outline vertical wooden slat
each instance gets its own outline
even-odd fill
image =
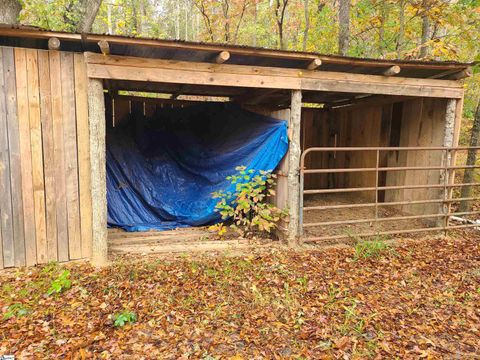
[[[58,257],[58,261],[69,261],[68,229],[66,195],[64,140],[62,92],[61,62],[60,57],[60,52],[56,51],[49,51],[50,72],[52,105],[52,110],[54,149],[55,182],[56,192],[56,204],[57,239]]]
[[[105,136],[106,131],[105,110],[105,103],[102,80],[98,79],[89,79],[88,90],[88,104],[90,144],[92,202],[93,221],[92,226],[94,235],[92,245],[92,255],[91,262],[97,266],[102,266],[106,264],[108,260],[107,245],[107,212],[106,189],[106,159]]]
[[[46,257],[47,261],[55,261],[58,259],[57,252],[57,233],[56,216],[55,199],[56,195],[55,176],[54,150],[53,127],[50,78],[49,59],[48,51],[38,50],[38,57],[39,82],[40,90],[40,111],[42,130],[43,153],[44,163],[45,196],[46,216]]]
[[[81,235],[82,253],[82,257],[87,258],[91,258],[92,234],[92,206],[91,191],[89,129],[88,118],[88,106],[87,89],[88,79],[86,73],[86,66],[83,54],[74,54],[75,88],[76,111],[77,123],[78,158],[79,166],[79,180]]]
[[[66,189],[67,211],[68,226],[69,254],[70,259],[76,259],[81,258],[82,254],[81,244],[80,227],[79,195],[78,184],[78,173],[76,124],[74,79],[73,54],[71,53],[61,52],[61,59],[62,96],[63,104],[64,141],[66,180]]]
[[[27,83],[28,93],[29,115],[31,145],[32,167],[33,190],[35,214],[36,243],[37,245],[37,263],[43,263],[47,262],[46,216],[45,195],[43,163],[42,129],[40,115],[39,79],[38,64],[38,51],[34,49],[26,49],[27,69]]]
[[[35,212],[33,192],[32,171],[32,161],[30,131],[29,118],[29,108],[27,82],[27,72],[26,49],[15,48],[14,52],[15,56],[15,66],[17,93],[17,110],[19,129],[21,168],[22,198],[23,204],[24,231],[25,241],[24,245],[15,243],[15,266],[30,265],[36,264],[36,245],[35,222]],[[22,256],[25,260],[22,264],[21,260]]]
[[[3,52],[0,48],[0,268],[4,268],[4,256],[5,258],[5,266],[12,266],[14,254],[13,247],[12,205],[11,200],[10,169],[7,120],[6,107],[6,92],[4,79],[3,58]]]
[[[17,97],[16,80],[14,52],[13,48],[2,47],[3,59],[3,69],[5,82],[6,98],[6,107],[8,134],[10,165],[11,192],[12,206],[13,232],[13,238],[14,248],[21,250],[15,254],[18,264],[25,264],[25,247],[24,224],[23,211],[22,188],[21,160],[20,151],[20,139],[19,126],[17,114]]]

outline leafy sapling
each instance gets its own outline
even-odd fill
[[[114,323],[114,327],[122,327],[126,325],[126,324],[130,324],[135,322],[137,321],[137,317],[136,313],[128,311],[124,311],[122,312],[114,315],[113,317]]]
[[[59,294],[71,288],[70,271],[68,270],[64,270],[56,279],[52,281],[51,285],[47,293],[47,295]]]
[[[236,167],[237,173],[226,178],[234,187],[234,191],[220,191],[213,193],[213,198],[219,199],[216,205],[216,211],[220,213],[222,220],[232,219],[231,229],[236,231],[240,236],[248,238],[256,235],[269,234],[276,228],[279,221],[286,213],[268,202],[268,198],[275,195],[274,187],[276,175],[269,171],[257,170],[251,169],[247,170],[245,166]],[[223,236],[226,231],[226,225],[222,223],[217,225],[212,226],[211,230],[216,230],[219,236]]]

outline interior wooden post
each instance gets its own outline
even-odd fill
[[[301,119],[302,95],[301,90],[292,90],[291,95],[291,109],[289,123],[289,145],[288,168],[288,204],[289,214],[288,237],[288,242],[290,246],[295,246],[297,243],[297,238],[299,234],[300,218],[300,192],[299,175],[300,167],[301,145],[300,143],[301,139],[300,131]]]
[[[105,108],[103,88],[103,84],[101,79],[94,79],[90,78],[88,86],[88,107],[90,143],[91,173],[92,215],[93,240],[92,241],[92,254],[91,261],[94,266],[101,266],[106,265],[108,261],[107,246],[107,211],[106,188],[106,148],[105,141],[106,131]]]

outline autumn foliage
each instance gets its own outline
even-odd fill
[[[95,270],[84,263],[68,266],[71,287],[51,295],[47,294],[53,282],[62,277],[65,269],[55,264],[29,269],[8,271],[1,275],[0,314],[0,354],[15,354],[18,358],[131,359],[281,359],[384,358],[429,359],[476,358],[479,354],[480,329],[480,238],[472,232],[468,237],[455,240],[443,239],[405,242],[393,251],[384,251],[379,256],[355,259],[354,248],[339,248],[294,252],[290,249],[274,248],[240,256],[204,256],[171,258],[122,258],[102,270]]]

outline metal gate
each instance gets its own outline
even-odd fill
[[[429,231],[443,231],[480,226],[478,219],[480,212],[475,210],[461,211],[457,209],[460,203],[480,200],[480,193],[476,196],[480,184],[476,181],[466,183],[455,181],[455,171],[463,181],[462,171],[476,171],[480,165],[455,165],[457,158],[465,159],[468,151],[477,151],[480,147],[313,147],[305,150],[301,156],[300,185],[300,224],[301,238],[303,242],[315,242],[382,235],[410,234]],[[307,166],[308,160],[315,153],[323,166]],[[317,181],[308,181],[310,177],[322,177]],[[354,164],[362,162],[368,165],[359,167]],[[414,165],[409,165],[413,160],[421,158],[425,161],[413,161]],[[427,183],[417,183],[425,178]],[[305,188],[306,181],[310,185]],[[321,182],[321,186],[313,186]]]

